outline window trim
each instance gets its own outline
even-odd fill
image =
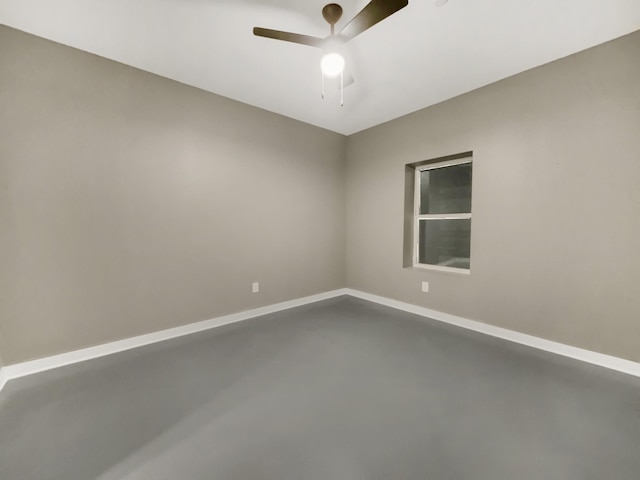
[[[421,269],[447,272],[465,275],[470,275],[471,270],[466,268],[451,267],[439,265],[432,265],[418,262],[419,242],[419,224],[420,220],[438,219],[472,219],[472,213],[438,214],[420,214],[420,175],[423,171],[449,167],[458,165],[469,164],[473,163],[473,157],[470,155],[465,157],[420,165],[415,167],[414,180],[414,201],[413,224],[413,267]]]

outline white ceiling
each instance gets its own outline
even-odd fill
[[[222,95],[343,134],[350,134],[420,109],[506,77],[640,29],[640,0],[451,0],[440,8],[434,0],[410,0],[410,5],[347,43],[346,59],[356,81],[344,90],[345,105],[340,107],[337,87],[328,85],[329,97],[321,100],[320,49],[253,36],[252,27],[258,26],[323,37],[330,31],[320,12],[326,0],[0,0],[0,23]],[[345,13],[336,30],[348,22],[369,0],[340,0]]]

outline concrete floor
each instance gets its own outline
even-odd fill
[[[640,379],[635,378],[445,325],[355,299],[339,298],[12,381],[0,395],[0,476],[1,480],[76,479],[356,480],[465,480],[551,480],[638,480],[640,476]]]

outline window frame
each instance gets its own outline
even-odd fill
[[[471,269],[427,264],[418,262],[419,256],[419,224],[420,220],[450,219],[452,220],[467,219],[471,220],[473,213],[427,214],[420,214],[420,199],[421,189],[420,178],[423,171],[449,167],[466,164],[473,164],[473,159],[471,155],[466,157],[447,160],[419,165],[415,167],[414,179],[413,232],[413,267],[421,269],[440,271],[466,275],[470,275]]]

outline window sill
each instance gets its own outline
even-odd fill
[[[451,267],[436,265],[418,264],[414,263],[410,268],[422,270],[434,271],[450,273],[467,276],[471,274],[470,269],[455,268]]]

